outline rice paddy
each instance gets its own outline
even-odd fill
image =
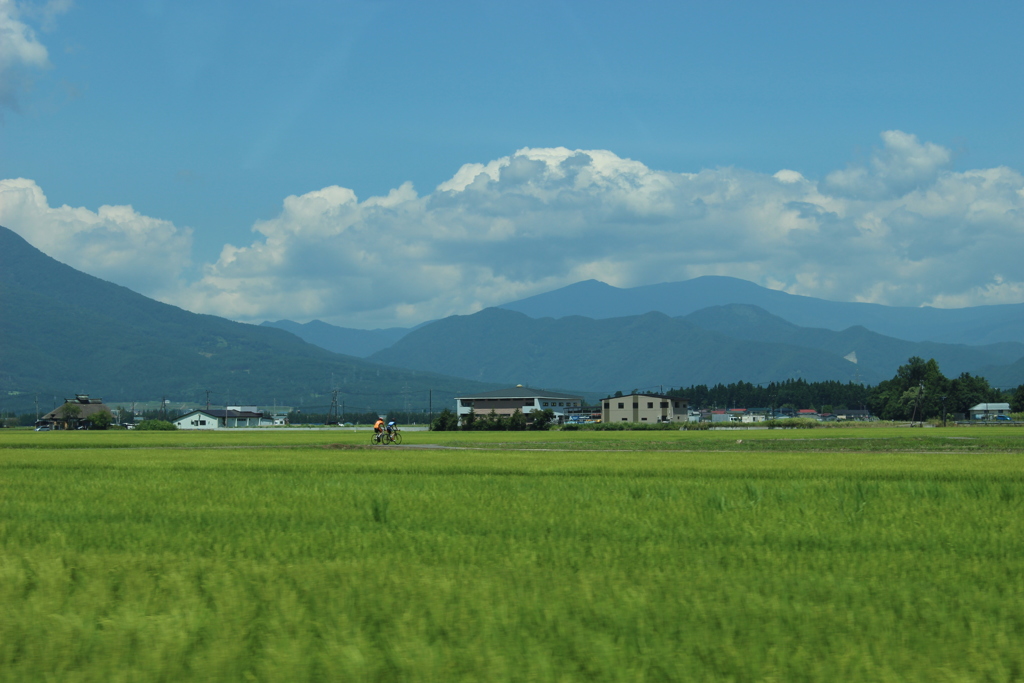
[[[364,432],[170,432],[0,433],[0,681],[322,681],[629,681],[1022,680],[1024,670],[1024,431],[951,428],[721,432],[406,433],[406,446],[369,447]]]

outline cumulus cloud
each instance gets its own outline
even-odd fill
[[[85,208],[51,207],[43,191],[35,182],[25,179],[0,180],[0,224],[17,232],[35,247],[58,260],[84,272],[115,282],[151,296],[164,296],[182,287],[179,279],[189,263],[192,239],[191,230],[178,228],[168,221],[148,217],[138,213],[130,206],[102,206],[95,212]]]
[[[193,310],[244,320],[318,318],[344,326],[367,327],[411,324],[452,314],[463,314],[593,277],[617,286],[633,286],[713,274],[737,277],[789,292],[831,299],[903,305],[961,306],[1024,301],[1024,269],[1016,256],[1024,250],[1024,176],[1009,167],[952,172],[949,150],[898,131],[888,131],[866,165],[832,173],[819,182],[787,168],[770,175],[736,168],[705,169],[694,173],[664,172],[604,150],[522,149],[504,158],[465,165],[430,193],[421,195],[408,183],[383,196],[360,200],[352,190],[337,185],[285,198],[278,216],[254,224],[254,240],[246,246],[226,245],[216,260],[203,266],[199,278],[163,290],[163,299]],[[167,236],[179,270],[186,259],[188,233],[156,220],[147,229]],[[82,212],[102,236],[105,212],[48,208],[32,184],[34,215]],[[124,206],[127,224],[150,222]],[[140,242],[141,258],[152,252]],[[0,194],[0,221],[6,203]]]
[[[51,26],[55,17],[70,8],[70,0],[53,0],[40,6],[29,6],[27,11],[13,0],[0,0],[0,106],[17,110],[17,94],[24,86],[28,75],[33,71],[49,67],[49,56],[47,48],[40,42],[34,29],[25,21],[26,13],[39,18],[45,26]]]
[[[833,194],[854,198],[873,199],[897,197],[935,182],[941,171],[950,164],[952,156],[949,150],[933,143],[920,143],[916,136],[899,131],[887,131],[882,134],[883,147],[875,151],[868,166],[852,166],[844,170],[833,172],[826,177],[824,187]]]

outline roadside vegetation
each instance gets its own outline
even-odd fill
[[[890,429],[630,432],[494,431],[406,433],[408,447],[370,448],[361,434],[337,431],[261,432],[0,432],[0,680],[198,680],[381,681],[502,680],[795,680],[1019,680],[1024,664],[1024,443],[1018,429]]]

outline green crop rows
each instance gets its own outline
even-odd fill
[[[953,428],[663,433],[406,433],[406,446],[369,447],[366,432],[102,433],[0,433],[0,681],[460,681],[839,681],[1018,681],[1024,679],[1024,438],[1020,431]]]

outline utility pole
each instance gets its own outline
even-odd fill
[[[327,418],[326,417],[325,425],[339,422],[338,405],[338,389],[332,389],[332,401]]]
[[[209,411],[210,409],[210,390],[206,390],[206,410]]]
[[[432,417],[433,413],[432,412],[432,389],[428,391],[428,405],[429,413],[428,430],[432,430],[432,421],[433,423]]]
[[[916,397],[915,402],[914,410],[912,416],[911,427],[916,420],[921,401],[924,391],[924,386],[922,381],[919,385],[919,390]],[[923,425],[923,414],[922,416],[922,427]]]

